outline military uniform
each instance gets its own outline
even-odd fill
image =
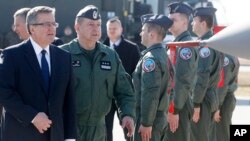
[[[124,67],[125,71],[131,76],[134,71],[140,57],[139,48],[137,45],[130,41],[126,39],[122,36],[120,36],[120,41],[121,42],[117,41],[115,43],[119,42],[119,45],[116,44],[114,50],[116,51],[120,58]],[[107,140],[109,141],[113,141],[113,125],[115,112],[118,111],[117,107],[114,100],[113,99],[111,109],[110,111],[105,118],[107,131]],[[127,141],[131,140],[130,139],[127,135],[128,132],[126,128],[124,128],[124,136]],[[109,38],[108,38],[102,43],[108,46],[112,46],[109,44],[111,43]]]
[[[192,100],[193,100],[194,105],[195,109],[196,107],[200,107],[200,118],[198,122],[197,123],[191,122],[191,140],[194,141],[209,141],[210,125],[211,127],[212,118],[212,114],[218,107],[218,101],[216,91],[217,85],[219,81],[220,75],[221,64],[220,61],[221,57],[221,53],[213,49],[206,47],[201,47],[198,49],[199,55],[198,67],[197,74],[197,80]],[[201,37],[201,40],[209,39],[213,34],[211,30]]]
[[[117,53],[113,50],[102,44],[98,42],[96,43],[96,47],[93,52],[89,52],[83,49],[79,44],[78,39],[75,39],[69,43],[62,46],[62,48],[68,51],[72,54],[72,63],[74,75],[74,86],[76,93],[76,103],[77,125],[78,136],[77,139],[79,141],[104,141],[106,137],[105,116],[109,111],[112,103],[112,98],[114,98],[119,109],[120,114],[122,119],[125,116],[135,117],[135,98],[133,89],[131,81],[129,80],[129,76],[125,71],[119,58]]]
[[[174,22],[167,17],[162,15],[147,14],[142,16],[141,18],[143,26],[141,34],[142,40],[142,44],[148,48],[142,52],[142,56],[139,61],[133,74],[133,83],[135,87],[136,97],[137,101],[136,108],[136,126],[134,138],[134,141],[139,141],[147,139],[151,136],[151,141],[165,141],[166,139],[167,119],[166,121],[167,116],[166,112],[168,108],[169,98],[168,99],[167,89],[170,84],[170,69],[172,65],[168,57],[166,49],[163,46],[161,42],[165,36],[163,32],[166,32],[172,25]],[[158,33],[160,26],[162,34]],[[151,133],[148,132],[152,129]],[[149,35],[151,36],[149,39]]]
[[[215,123],[216,125],[216,136],[217,140],[215,141],[229,141],[230,135],[230,130],[229,128],[231,123],[232,115],[236,105],[236,99],[234,93],[236,90],[238,86],[237,82],[239,69],[239,63],[238,58],[235,57],[227,54],[225,54],[223,69],[224,69],[224,87],[218,89],[219,103],[220,109],[219,107],[221,119],[219,123]]]
[[[175,85],[174,90],[174,98],[173,96],[174,104],[174,114],[179,114],[179,126],[176,131],[177,132],[172,133],[168,127],[168,134],[167,136],[169,141],[189,141],[190,135],[190,120],[192,109],[191,97],[195,83],[198,60],[197,50],[195,48],[177,47],[177,55],[175,69],[175,76],[174,81]],[[185,31],[177,37],[176,36],[175,42],[180,41],[188,41],[192,40],[192,38],[189,32]]]
[[[133,83],[135,87],[136,93],[137,104],[136,105],[136,124],[135,137],[135,141],[140,141],[141,137],[138,131],[141,124],[146,127],[153,126],[152,132],[152,136],[151,141],[161,141],[163,138],[166,132],[167,123],[166,118],[166,111],[168,107],[168,100],[166,91],[169,84],[169,78],[170,76],[167,64],[168,57],[165,48],[163,48],[162,44],[155,44],[142,52],[142,56],[138,63],[135,71],[133,75]]]

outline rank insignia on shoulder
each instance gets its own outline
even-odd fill
[[[210,56],[210,49],[206,47],[204,47],[200,49],[199,54],[201,58],[206,58]]]
[[[155,68],[155,61],[153,59],[147,58],[149,59],[144,60],[142,65],[142,69],[146,72],[150,72],[154,70]]]
[[[228,65],[229,63],[229,58],[228,57],[224,57],[224,64],[223,65],[224,67]]]
[[[190,48],[182,48],[180,52],[180,57],[184,60],[189,60],[192,56],[192,52]]]
[[[81,64],[80,60],[76,60],[72,62],[72,66],[75,67],[80,67],[81,65]]]
[[[111,62],[109,61],[100,61],[100,68],[103,70],[111,70]]]

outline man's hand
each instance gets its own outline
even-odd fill
[[[131,117],[127,116],[125,116],[122,120],[122,128],[125,128],[125,126],[128,130],[128,134],[127,135],[128,137],[132,137],[134,133],[135,128],[134,130],[135,126],[134,128],[134,121]]]
[[[172,113],[168,113],[168,116],[167,121],[169,122],[170,130],[170,131],[174,133],[177,129],[179,125],[179,114],[176,114],[176,115]]]
[[[40,133],[43,133],[48,130],[49,127],[50,129],[52,122],[45,113],[41,112],[39,112],[35,117],[32,122],[36,128],[37,128]]]
[[[199,121],[200,117],[200,107],[196,107],[198,108],[194,108],[193,118],[192,116],[192,118],[193,122],[197,123]]]
[[[150,141],[151,137],[152,130],[152,126],[148,127],[144,127],[143,125],[140,125],[138,133],[142,134],[141,135],[141,137],[142,141]]]
[[[220,114],[220,110],[217,110],[214,115],[214,121],[218,123],[218,121],[219,123],[221,118]]]

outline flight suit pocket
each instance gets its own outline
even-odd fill
[[[76,113],[79,114],[85,113],[89,111],[91,108],[91,101],[89,99],[90,96],[88,94],[90,93],[85,93],[84,90],[85,88],[83,87],[87,85],[83,85],[80,83],[80,79],[79,78],[75,78],[74,81],[74,89],[76,93]]]
[[[108,83],[108,80],[106,80],[105,83],[107,92],[107,96],[111,99],[113,98],[113,92],[111,84]]]
[[[109,85],[107,80],[106,79],[104,83],[104,87],[100,88],[99,91],[99,100],[100,104],[98,105],[100,105],[99,108],[99,113],[102,115],[106,115],[109,111],[110,109],[113,96],[111,89],[109,86]]]
[[[156,115],[156,117],[154,121],[153,128],[154,126],[155,130],[157,130],[161,132],[163,132],[163,131],[167,126],[167,122],[166,118],[167,116],[165,112],[163,111],[158,111]]]

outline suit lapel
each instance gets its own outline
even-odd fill
[[[27,61],[33,70],[34,72],[35,77],[36,77],[41,85],[43,90],[45,91],[45,86],[43,80],[41,69],[35,53],[35,52],[31,43],[29,39],[25,44],[27,45],[23,47],[25,48],[25,53],[24,53],[27,60]]]
[[[50,58],[51,66],[50,64],[51,68],[50,83],[49,98],[51,97],[52,91],[54,87],[55,79],[55,72],[57,72],[56,69],[56,67],[59,62],[56,62],[57,58],[56,60],[57,55],[55,49],[55,47],[51,46],[50,47]]]

